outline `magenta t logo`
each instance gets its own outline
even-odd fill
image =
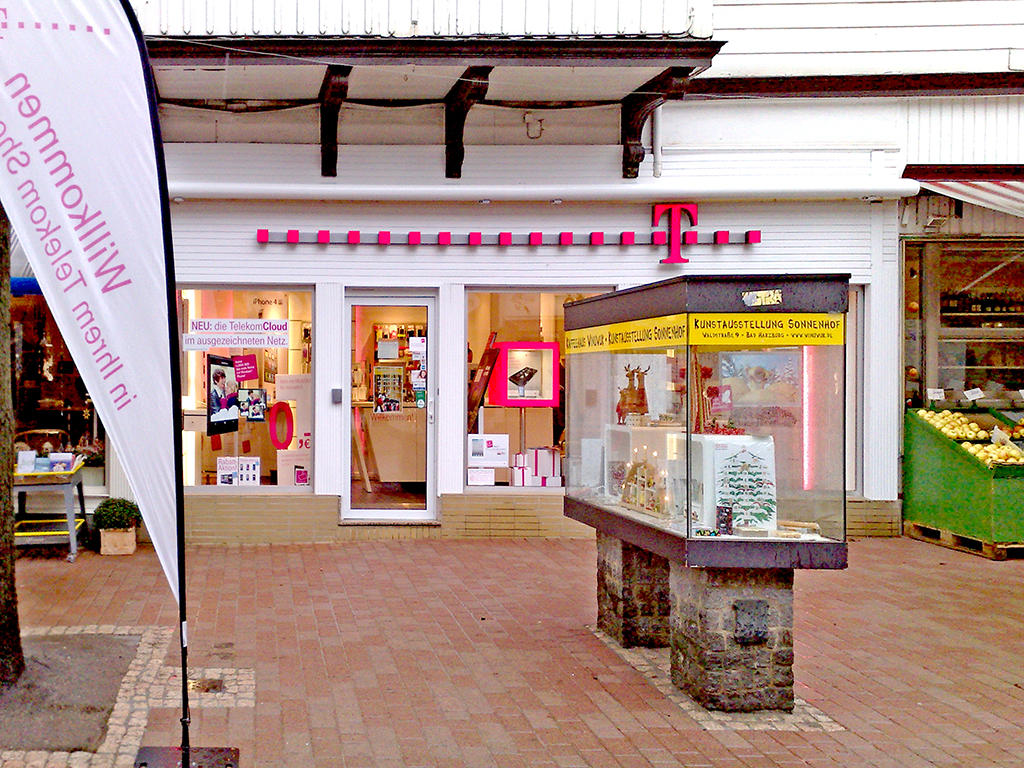
[[[685,211],[689,222],[688,227],[696,226],[698,219],[698,204],[675,204],[656,204],[653,209],[653,225],[657,226],[665,213],[669,211],[669,229],[668,236],[669,256],[660,262],[670,264],[689,262],[687,258],[681,256],[683,235],[682,230],[682,215]]]

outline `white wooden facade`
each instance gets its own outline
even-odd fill
[[[727,41],[707,76],[728,77],[956,72],[998,72],[1024,69],[1024,3],[1014,0],[714,0],[714,39]]]
[[[283,36],[358,35],[393,37],[489,35],[604,35],[689,34],[696,37],[710,37],[711,0],[599,0],[506,0],[499,2],[484,0],[131,0],[146,35],[222,36],[275,35]]]
[[[900,233],[920,231],[928,212],[897,200],[917,193],[916,183],[900,178],[907,164],[1022,163],[1023,96],[683,100],[665,105],[637,180],[622,180],[617,105],[549,111],[475,106],[466,123],[466,156],[461,181],[444,179],[443,108],[437,104],[393,109],[344,104],[339,119],[338,177],[319,176],[319,111],[315,105],[259,115],[164,106],[161,115],[166,139],[179,281],[184,285],[222,285],[228,272],[233,284],[306,285],[315,288],[316,493],[342,495],[348,457],[344,411],[323,395],[347,381],[345,293],[364,288],[426,291],[437,297],[441,348],[437,441],[437,491],[444,495],[463,491],[465,299],[467,288],[622,288],[680,274],[660,264],[650,248],[598,249],[380,249],[256,244],[255,229],[569,231],[649,229],[653,202],[698,202],[702,229],[761,229],[764,241],[755,248],[693,248],[687,270],[704,274],[850,273],[858,292],[855,347],[856,401],[852,404],[858,493],[871,500],[898,499],[902,398],[902,310]],[[377,35],[388,36],[674,34],[727,42],[703,78],[1024,71],[1024,0],[716,0],[616,2],[585,0],[317,2],[313,0],[133,0],[147,35],[192,36],[257,36]],[[524,69],[491,81],[488,97],[513,99],[525,91],[557,99],[556,85],[587,96],[586,79],[604,77],[602,71]],[[246,99],[257,90],[274,99],[265,68],[224,65],[212,95],[206,80],[191,93],[186,71],[157,73],[178,95]],[[437,100],[461,72],[403,66],[357,69],[349,94],[403,96],[404,83],[437,76]],[[942,225],[961,234],[1021,231],[1016,221],[969,207],[963,219]],[[305,76],[307,92],[316,93],[324,68],[309,62],[288,67],[291,87]],[[658,72],[631,71],[619,86],[624,94]],[[527,112],[545,122],[537,138],[523,129]]]

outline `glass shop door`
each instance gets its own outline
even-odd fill
[[[435,520],[436,474],[434,467],[435,352],[431,329],[436,308],[433,297],[357,296],[346,299],[346,314],[350,327],[351,399],[349,413],[349,458],[350,492],[345,496],[342,515],[349,520]]]

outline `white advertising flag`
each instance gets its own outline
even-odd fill
[[[46,300],[123,465],[172,591],[178,597],[176,470],[179,465],[173,398],[178,386],[171,374],[168,276],[173,278],[161,143],[151,99],[144,45],[133,13],[121,0],[7,0],[0,9],[0,200],[25,251]]]

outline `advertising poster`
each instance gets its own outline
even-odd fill
[[[247,354],[232,357],[232,361],[235,371],[236,377],[239,382],[257,380],[259,377],[257,358],[255,354]]]
[[[217,458],[217,486],[229,486],[238,484],[239,460],[237,456],[221,456]]]
[[[208,400],[207,435],[216,435],[238,431],[239,407],[238,385],[231,359],[214,355],[208,355]]]
[[[259,457],[241,456],[237,458],[238,464],[238,473],[237,477],[239,486],[260,486],[261,465],[261,461]]]
[[[509,434],[473,434],[468,436],[468,466],[473,467],[509,467]]]
[[[382,413],[400,412],[402,408],[402,400],[405,375],[404,366],[374,366],[373,371],[374,401],[373,413]]]
[[[755,528],[775,528],[777,515],[776,476],[774,442],[769,438],[750,437],[745,441],[718,442],[714,443],[714,503],[717,515],[721,508],[731,509],[731,525]]]
[[[260,422],[265,421],[267,408],[267,397],[266,390],[261,388],[249,388],[245,389],[239,389],[238,396],[240,415],[245,417],[249,422]]]

